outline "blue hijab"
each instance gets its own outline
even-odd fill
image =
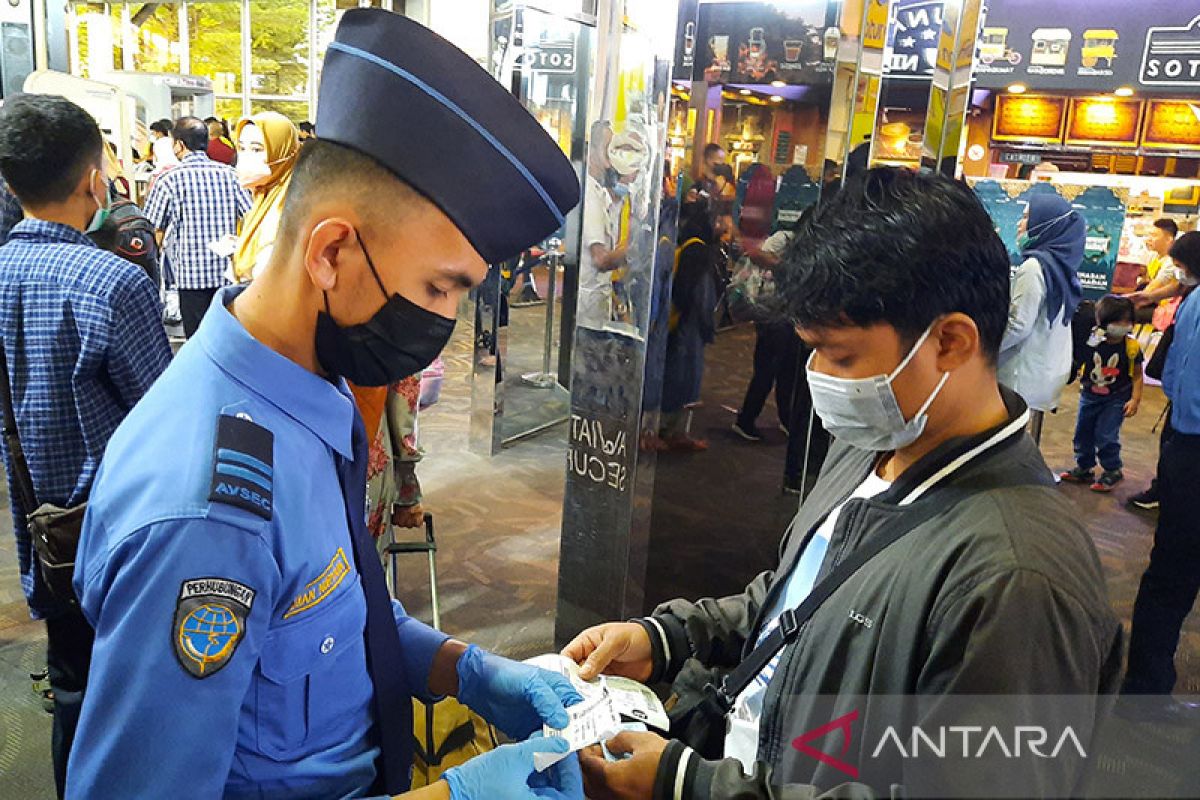
[[[1067,201],[1057,194],[1046,193],[1033,196],[1029,201],[1027,231],[1029,240],[1021,254],[1023,260],[1033,256],[1041,264],[1046,286],[1046,309],[1048,321],[1053,324],[1065,309],[1061,323],[1068,326],[1082,298],[1082,290],[1077,271],[1083,260],[1087,225],[1082,217]]]

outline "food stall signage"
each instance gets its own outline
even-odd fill
[[[1066,136],[1066,144],[1079,145],[1103,144],[1136,147],[1144,104],[1141,100],[1125,100],[1108,97],[1092,98],[1072,98]]]
[[[1145,148],[1176,150],[1200,150],[1200,102],[1151,100],[1148,104],[1145,126],[1142,137],[1142,144]]]
[[[1067,100],[1063,97],[1049,97],[1029,95],[1002,95],[997,98],[997,106],[993,124],[993,139],[1000,141],[1059,143],[1062,139]]]
[[[1139,80],[1142,84],[1159,86],[1200,87],[1200,14],[1187,25],[1179,27],[1165,26],[1150,28],[1146,39]]]
[[[1036,165],[1041,163],[1043,159],[1042,155],[1039,153],[1012,151],[1006,151],[1001,153],[999,159],[1000,163],[1031,165]]]
[[[937,61],[939,39],[943,24],[943,0],[895,0],[892,11],[892,19],[888,33],[888,41],[885,57],[886,70],[889,77],[910,78],[920,78],[932,75]]]

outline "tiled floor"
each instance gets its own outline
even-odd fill
[[[469,331],[460,330],[451,346],[441,403],[422,416],[422,440],[428,454],[420,469],[428,508],[435,513],[440,548],[438,562],[444,627],[453,634],[521,658],[551,647],[566,439],[562,425],[527,440],[491,459],[473,455],[467,449]],[[6,497],[0,507],[0,799],[42,800],[53,796],[48,760],[49,721],[30,692],[27,674],[41,665],[44,637],[40,626],[28,620],[17,580]],[[1093,532],[1103,560],[1115,609],[1126,621],[1151,542],[1153,516],[1127,511],[1120,501],[1147,483],[1157,454],[1157,438],[1150,430],[1162,405],[1161,392],[1151,388],[1143,412],[1126,426],[1127,481],[1111,496],[1099,496],[1079,487],[1062,488],[1079,506],[1080,517]],[[746,328],[723,333],[709,360],[713,381],[705,383],[705,411],[696,418],[697,430],[714,440],[713,458],[724,452],[751,471],[742,478],[754,483],[753,464],[763,461],[763,498],[776,497],[783,435],[773,436],[756,457],[727,431],[731,418],[721,405],[739,402],[753,337]],[[1064,412],[1047,419],[1043,448],[1052,467],[1068,467],[1074,416],[1073,396],[1067,396]],[[428,619],[427,575],[424,560],[410,555],[401,564],[401,596],[413,614]],[[1181,691],[1200,695],[1200,612],[1191,615],[1180,651]],[[766,518],[757,522],[757,545],[749,548],[733,536],[748,571],[769,560],[780,528]],[[1122,761],[1118,755],[1111,768],[1133,781],[1139,773],[1139,761]],[[1143,754],[1154,750],[1158,733],[1149,732],[1140,747]],[[738,514],[723,521],[726,531],[738,527]],[[711,561],[728,581],[727,565],[718,559]]]

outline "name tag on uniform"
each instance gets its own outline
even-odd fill
[[[289,609],[282,617],[286,619],[317,606],[327,598],[342,582],[350,572],[350,566],[346,555],[343,549],[339,547],[328,565],[317,578],[307,584],[304,589],[294,600]]]

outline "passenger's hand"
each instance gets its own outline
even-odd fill
[[[524,739],[540,729],[544,723],[556,728],[564,728],[570,723],[565,707],[580,702],[582,698],[566,677],[543,669],[520,663],[495,655],[471,645],[459,659],[456,669],[459,681],[458,699],[513,739]]]
[[[569,746],[565,740],[558,738],[543,738],[539,736],[519,744],[504,745],[445,772],[443,778],[449,786],[452,800],[533,800],[537,798],[550,798],[554,800],[583,800],[582,780],[577,756],[573,754],[539,774],[534,768],[534,753],[567,753]]]
[[[1134,292],[1128,293],[1124,296],[1137,307],[1148,305],[1153,302],[1152,300],[1147,297],[1145,291],[1136,291]]]
[[[1129,418],[1135,416],[1139,408],[1139,401],[1135,399],[1131,399],[1124,404],[1124,417]]]
[[[398,527],[409,528],[418,528],[422,526],[424,521],[424,510],[421,504],[419,503],[409,506],[394,506],[392,514],[392,524]]]
[[[591,680],[603,673],[628,678],[644,682],[650,678],[653,670],[651,641],[645,628],[636,623],[607,623],[584,630],[562,651],[562,655],[581,665],[580,676],[585,680]]]
[[[643,800],[652,796],[662,754],[669,742],[656,734],[643,732],[623,732],[605,744],[613,756],[632,755],[628,758],[614,762],[607,761],[599,747],[588,748],[580,753],[580,762],[583,773],[586,796],[594,800]]]

